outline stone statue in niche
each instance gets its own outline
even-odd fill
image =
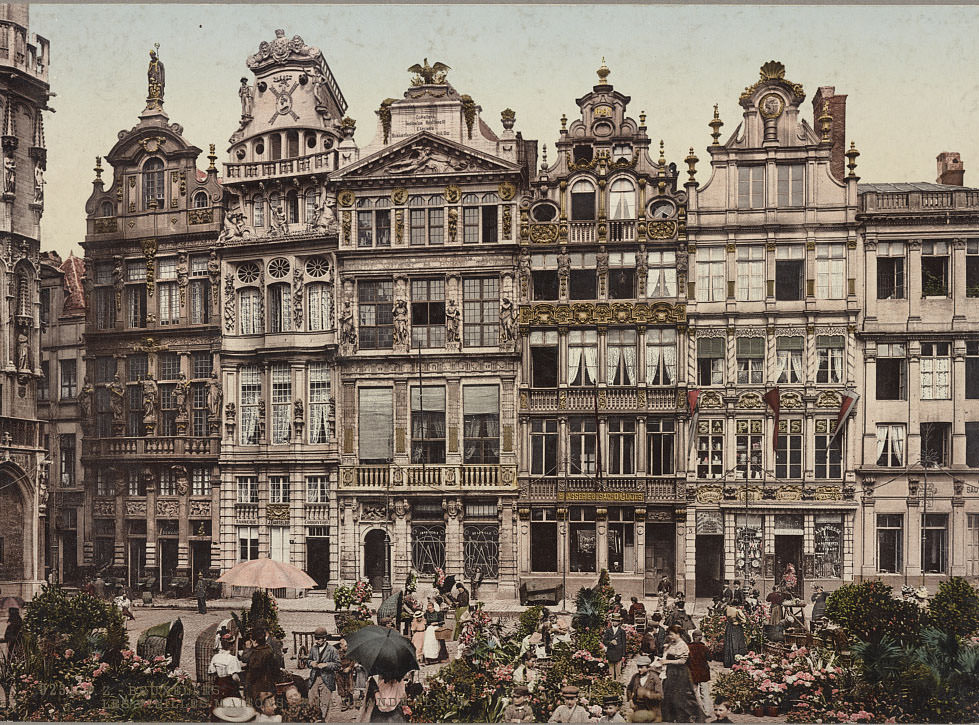
[[[158,387],[156,381],[149,379],[142,380],[143,404],[143,421],[147,435],[155,432],[157,420],[157,413],[156,409],[158,397]]]
[[[124,422],[124,405],[125,389],[120,380],[118,374],[115,374],[112,382],[107,385],[110,395],[110,408],[112,415],[113,422],[120,424]]]
[[[14,194],[16,190],[16,163],[12,155],[4,156],[4,193],[10,194]]]
[[[208,383],[208,410],[209,416],[212,421],[218,421],[221,413],[223,396],[223,390],[219,378],[213,374]]]
[[[34,180],[34,203],[40,203],[43,201],[44,191],[44,170],[41,161],[37,160],[35,163]]]
[[[460,338],[460,311],[456,302],[454,299],[449,299],[447,305],[445,313],[446,327],[446,334],[447,342],[459,342]]]
[[[350,300],[346,300],[340,315],[340,343],[355,346],[357,342],[357,337],[354,325],[354,320],[352,306]]]
[[[288,226],[285,213],[283,207],[280,205],[270,209],[271,220],[270,218],[270,236],[278,236],[288,234]]]
[[[568,252],[566,247],[562,247],[558,256],[558,274],[566,277],[570,274],[571,264],[570,255]]]
[[[252,117],[252,113],[254,102],[253,90],[248,83],[248,79],[243,77],[241,83],[239,90],[239,95],[241,103],[241,114],[243,119]]]
[[[300,421],[304,420],[304,406],[303,401],[297,399],[294,403],[294,418],[296,421]]]
[[[189,384],[184,373],[180,373],[178,382],[175,387],[175,397],[177,416],[185,414],[189,390]]]
[[[189,279],[188,260],[188,256],[186,252],[180,252],[178,256],[177,273],[178,285],[181,289],[186,288]]]
[[[186,496],[189,492],[189,479],[186,467],[182,465],[175,465],[170,468],[175,481],[177,493],[180,496]]]
[[[336,200],[326,195],[325,190],[322,199],[316,206],[313,219],[309,225],[309,231],[330,234],[334,234],[338,232],[338,224],[335,210]]]
[[[49,465],[41,462],[38,467],[38,503],[42,506],[46,505],[48,498],[48,489]]]
[[[30,341],[26,326],[18,326],[16,348],[17,366],[18,370],[23,371],[29,370],[30,357],[29,353]]]
[[[601,246],[600,250],[596,256],[596,269],[599,274],[607,274],[609,270],[609,256],[605,248]]]
[[[394,304],[393,314],[394,322],[394,341],[396,345],[401,345],[406,346],[409,340],[408,317],[408,307],[405,300],[399,299]]]
[[[82,387],[78,397],[78,401],[82,427],[84,432],[89,433],[91,429],[94,407],[94,389],[88,377],[85,375]]]
[[[499,339],[501,344],[506,344],[511,343],[514,339],[514,331],[517,314],[516,308],[508,297],[501,297],[500,320],[500,326]]]

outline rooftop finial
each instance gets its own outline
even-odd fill
[[[822,113],[817,120],[820,125],[821,137],[821,143],[826,144],[832,143],[831,135],[830,134],[832,126],[832,118],[828,101],[824,101],[823,104]]]
[[[724,124],[719,117],[718,104],[714,104],[713,118],[708,124],[712,129],[711,135],[713,139],[712,145],[719,145],[720,129]]]
[[[855,180],[859,180],[859,177],[855,174],[855,170],[857,167],[856,159],[860,154],[856,147],[854,142],[851,141],[850,149],[844,154],[848,159],[847,168],[850,170],[847,178],[851,178]]]
[[[660,142],[660,155],[658,161],[658,163],[661,168],[665,168],[666,161],[664,152],[665,148],[664,142],[662,139]]]
[[[423,58],[423,64],[415,64],[407,69],[410,72],[416,74],[410,83],[414,86],[419,85],[444,85],[447,72],[451,68],[445,64],[440,62],[436,62],[429,66],[427,58]]]
[[[164,65],[159,59],[157,54],[160,44],[155,42],[154,49],[149,52],[150,60],[147,72],[148,84],[147,110],[156,109],[162,109],[165,87],[165,72]]]
[[[547,146],[545,143],[542,147],[542,168],[546,169],[548,165],[547,162]]]
[[[208,157],[209,163],[208,171],[216,171],[215,160],[216,162],[217,157],[215,153],[215,144],[209,144],[209,153]]]
[[[567,121],[567,117],[566,114],[562,114],[561,121],[561,130],[564,131],[566,130]]]
[[[639,118],[641,127],[645,127],[646,121],[646,113],[645,111],[641,111]]]
[[[602,58],[602,63],[601,67],[597,70],[597,74],[599,78],[600,85],[607,85],[607,78],[610,73],[610,69],[607,67],[606,62],[604,56]]]
[[[101,182],[101,176],[103,169],[101,164],[102,158],[101,156],[96,156],[96,164],[94,170],[96,177],[95,182],[97,183]]]

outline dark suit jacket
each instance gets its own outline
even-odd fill
[[[656,647],[656,656],[662,658],[665,647],[665,641],[667,632],[667,628],[661,625],[654,630],[654,639]]]
[[[611,627],[606,628],[602,637],[602,642],[606,647],[606,657],[609,662],[618,662],[624,657],[626,648],[626,634],[620,625],[617,632]]]
[[[256,699],[261,692],[275,692],[275,683],[279,675],[280,670],[274,653],[267,643],[260,646],[252,648],[247,660],[246,679],[246,693],[249,699]]]

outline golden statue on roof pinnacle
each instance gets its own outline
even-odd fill
[[[415,64],[408,68],[408,72],[415,73],[416,77],[412,79],[412,85],[423,85],[427,84],[440,85],[445,84],[446,72],[452,68],[442,62],[437,62],[430,66],[426,58],[423,58],[423,64]]]

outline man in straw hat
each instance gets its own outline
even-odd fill
[[[563,703],[554,710],[549,720],[552,723],[565,723],[588,722],[590,719],[589,714],[585,707],[581,706],[578,701],[579,697],[579,688],[575,686],[569,685],[562,688],[561,692]]]
[[[611,615],[609,627],[604,630],[602,637],[602,643],[609,665],[611,677],[618,679],[621,675],[622,669],[622,661],[625,655],[626,647],[626,635],[621,626],[622,614],[616,612]]]
[[[252,721],[256,715],[256,711],[244,700],[240,698],[229,697],[222,700],[219,705],[214,708],[212,712],[215,719],[219,722],[231,722],[236,723]]]

